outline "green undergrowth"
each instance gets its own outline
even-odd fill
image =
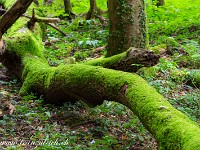
[[[128,149],[135,146],[141,146],[149,150],[155,143],[154,139],[149,135],[136,116],[126,107],[120,104],[106,101],[100,106],[91,109],[85,104],[81,102],[78,102],[74,105],[66,103],[62,106],[56,106],[44,103],[41,96],[40,100],[33,95],[25,96],[20,99],[17,98],[14,93],[9,91],[10,93],[9,98],[15,106],[16,110],[12,115],[5,114],[0,121],[0,131],[1,135],[0,140],[3,141],[9,140],[13,142],[17,142],[19,143],[10,146],[1,145],[1,148],[14,149],[30,149],[34,148],[39,150],[42,149],[88,149]],[[5,91],[3,96],[6,97]],[[36,144],[31,145],[30,142]],[[52,145],[48,144],[52,142]],[[41,144],[43,141],[44,145]]]
[[[65,21],[61,21],[60,26],[61,29],[67,33],[67,36],[65,37],[62,36],[54,30],[50,28],[47,29],[47,32],[45,41],[46,48],[44,52],[51,65],[65,64],[71,62],[70,58],[73,57],[71,60],[76,61],[85,61],[88,59],[99,57],[106,52],[103,51],[102,50],[100,54],[94,54],[93,51],[96,48],[101,46],[105,46],[107,42],[107,38],[108,32],[105,28],[104,30],[98,20],[92,19],[94,20],[88,20],[88,21],[82,18],[77,18],[71,23],[69,23]]]
[[[47,12],[45,13],[53,17],[59,17],[63,19],[56,25],[58,27],[68,35],[64,36],[57,31],[49,26],[46,31],[45,42],[46,48],[44,52],[50,64],[54,66],[61,64],[73,63],[75,61],[84,61],[88,59],[100,57],[101,55],[106,54],[104,50],[97,54],[93,53],[93,50],[98,47],[105,46],[107,43],[108,31],[108,27],[103,27],[98,19],[94,19],[88,20],[85,19],[85,15],[81,16],[80,15],[87,12],[89,9],[89,1],[83,0],[85,1],[71,1],[73,10],[76,15],[77,13],[77,18],[73,19],[74,20],[69,21],[64,17],[68,16],[64,12],[63,0],[59,0],[54,3],[50,4],[45,7],[41,7],[37,8],[43,10]],[[97,5],[103,10],[107,10],[107,5],[106,0],[100,0],[102,1],[97,1]]]
[[[199,69],[199,59],[200,61],[199,48],[200,38],[199,27],[200,17],[198,12],[200,4],[198,0],[192,1],[184,1],[178,0],[176,1],[166,0],[166,5],[162,7],[158,7],[147,4],[147,14],[149,22],[150,46],[159,53],[163,51],[165,56],[161,59],[158,65],[147,71],[138,73],[145,79],[176,108],[189,116],[193,120],[200,123],[200,111],[199,113],[200,103],[199,98],[200,93],[199,86],[192,84],[194,78],[190,76],[191,72],[195,69]],[[92,55],[92,50],[96,48],[107,44],[108,28],[102,28],[98,20],[95,19],[87,21],[83,18],[79,17],[69,22],[63,21],[59,24],[61,29],[67,33],[67,37],[59,38],[61,33],[57,33],[54,29],[48,28],[46,41],[53,44],[49,46],[47,44],[47,50],[44,51],[49,60],[50,64],[54,65],[71,63],[75,63],[81,61],[85,61],[89,59],[93,59],[101,56],[105,54],[104,50],[96,55]],[[87,12],[88,5],[86,8],[87,3],[83,4],[80,7],[86,7],[81,9],[81,12],[77,10],[79,5],[74,1],[73,11],[77,14]],[[129,122],[124,124],[130,126]],[[144,131],[146,132],[146,128],[142,127]],[[150,146],[154,146],[153,141]],[[108,116],[108,120],[112,119]],[[58,47],[52,47],[56,45]],[[149,137],[146,134],[145,137]],[[114,147],[108,147],[112,149]],[[64,44],[60,44],[64,42]]]
[[[200,15],[198,10],[200,9],[200,1],[198,0],[176,0],[174,1],[170,0],[166,0],[166,5],[161,7],[151,6],[150,3],[147,5],[147,9],[149,21],[150,45],[151,44],[155,45],[164,43],[167,37],[174,37],[176,40],[181,41],[187,39],[194,39],[200,42],[199,33],[200,35],[200,28],[199,24],[200,20]]]

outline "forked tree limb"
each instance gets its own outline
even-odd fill
[[[38,22],[42,22],[50,26],[61,33],[62,35],[66,36],[67,34],[63,31],[61,30],[57,27],[50,23],[55,23],[60,21],[60,19],[58,18],[48,18],[40,17],[36,15],[35,14],[34,8],[32,11],[32,18],[31,16],[29,23],[28,21],[29,25],[29,28],[34,28],[35,23]]]
[[[60,21],[60,19],[58,18],[50,18],[40,17],[36,15],[34,9],[32,10],[32,14],[31,21],[33,22],[37,22],[50,23],[56,23]]]
[[[39,17],[35,15],[35,13],[34,8],[32,12],[32,17],[25,15],[21,15],[27,18],[32,19],[36,22],[51,23],[56,23],[60,21],[60,19],[58,18],[53,18]],[[7,10],[0,8],[0,12],[6,13],[7,11]]]
[[[60,21],[60,19],[58,18],[49,18],[39,17],[35,15],[32,15],[32,17],[28,16],[24,14],[21,16],[28,18],[32,20],[32,22],[35,22],[31,24],[34,24],[36,22],[42,22],[49,26],[50,26],[59,32],[64,36],[68,35],[63,31],[59,29],[59,28],[52,24],[50,23],[55,23]],[[0,12],[1,12],[5,13],[7,10],[0,8]]]

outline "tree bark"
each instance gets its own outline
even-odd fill
[[[86,15],[86,20],[89,20],[93,18],[98,18],[102,24],[103,27],[107,26],[106,25],[106,21],[104,17],[102,16],[103,12],[97,5],[96,0],[90,0],[90,8]]]
[[[14,73],[19,78],[24,82],[20,90],[20,95],[25,95],[31,92],[35,92],[40,95],[44,95],[44,97],[47,102],[56,103],[67,101],[71,101],[82,100],[91,106],[95,106],[101,104],[105,100],[116,101],[130,108],[138,117],[143,124],[155,137],[158,143],[159,149],[164,149],[168,150],[172,149],[193,150],[199,150],[200,144],[200,129],[197,124],[189,119],[188,117],[177,110],[159,94],[157,93],[155,89],[148,85],[148,83],[139,76],[135,74],[103,68],[101,67],[79,64],[63,65],[56,67],[50,67],[42,52],[43,48],[41,37],[38,33],[42,31],[38,23],[35,32],[30,31],[26,28],[26,32],[18,33],[13,33],[12,38],[3,37],[6,44],[5,48],[0,50],[0,61]]]
[[[98,13],[98,9],[100,8],[97,7],[96,0],[90,0],[90,8],[87,14],[86,19],[86,20],[90,20],[90,19],[95,17],[95,13]]]
[[[67,13],[68,14],[70,18],[75,18],[76,15],[72,12],[71,1],[69,0],[63,0],[64,2],[65,13]]]
[[[108,41],[107,52],[107,56],[110,56],[118,54],[125,51],[129,48],[131,47],[142,48],[147,48],[148,44],[148,35],[146,25],[146,18],[145,5],[143,0],[129,0],[125,1],[117,0],[109,0],[108,2],[109,22],[110,20],[109,33],[110,35]]]

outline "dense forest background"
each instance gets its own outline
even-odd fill
[[[66,145],[33,145],[19,144],[1,145],[1,148],[14,149],[89,149],[157,149],[157,143],[150,133],[144,128],[137,117],[126,107],[118,103],[114,102],[105,101],[102,105],[91,108],[82,102],[77,102],[76,104],[66,103],[62,106],[58,106],[44,103],[42,96],[39,98],[33,94],[22,97],[18,95],[21,84],[16,79],[6,72],[6,68],[2,65],[0,67],[0,100],[2,105],[0,108],[0,141],[6,141],[20,140],[29,141],[58,141],[58,143],[65,142]],[[199,88],[200,64],[200,0],[166,0],[164,6],[157,6],[150,1],[145,1],[148,21],[149,43],[148,49],[153,51],[161,56],[158,64],[152,67],[139,69],[137,73],[142,77],[171,103],[177,109],[189,116],[190,120],[200,123],[200,92]],[[73,19],[69,14],[65,12],[63,0],[55,0],[53,1],[48,1],[43,6],[43,1],[39,1],[38,11],[44,12],[45,17],[59,18],[62,20],[54,25],[64,32],[65,36],[50,26],[45,27],[45,36],[43,40],[45,47],[44,54],[50,65],[55,66],[72,63],[82,63],[105,55],[109,33],[108,29],[107,0],[97,0],[97,6],[104,11],[103,16],[106,22],[104,25],[98,17],[87,20],[85,19],[90,5],[88,0],[71,0],[72,12],[77,16]],[[132,64],[136,66],[141,64]]]

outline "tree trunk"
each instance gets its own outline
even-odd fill
[[[19,34],[20,30],[16,33],[12,33],[12,38],[6,37],[4,39],[6,46],[4,49],[0,49],[0,61],[11,71],[23,81],[23,84],[20,90],[20,95],[25,95],[31,92],[35,92],[40,95],[44,95],[44,97],[47,102],[56,103],[67,101],[71,101],[82,100],[91,106],[95,106],[101,104],[105,100],[116,101],[130,108],[139,118],[143,124],[155,137],[158,143],[159,149],[164,149],[169,150],[173,149],[190,150],[199,150],[200,144],[200,129],[197,124],[189,119],[188,117],[177,110],[159,94],[157,93],[155,89],[148,85],[148,83],[139,76],[135,74],[93,66],[82,64],[63,65],[56,67],[50,67],[42,52],[43,48],[43,45],[40,32],[43,32],[37,23],[35,30],[31,31],[27,29]],[[16,28],[17,26],[12,27]]]
[[[65,13],[70,13],[72,10],[71,4],[70,0],[64,0],[64,3]]]
[[[75,15],[72,11],[71,3],[70,0],[64,0],[64,3],[65,13],[68,14],[71,19],[76,17],[75,16]]]
[[[86,20],[89,20],[93,18],[98,18],[102,24],[103,27],[107,26],[106,25],[106,21],[104,17],[102,16],[103,12],[101,9],[100,11],[100,9],[97,5],[96,0],[90,0],[90,8],[86,15]]]
[[[146,25],[146,17],[144,1],[142,0],[129,0],[125,1],[115,0],[109,0],[108,3],[108,8],[110,25],[109,30],[110,35],[109,37],[107,49],[107,56],[110,56],[118,54],[125,51],[129,48],[131,47],[142,48],[147,48],[148,44],[148,35]]]
[[[97,8],[96,0],[90,0],[90,8],[87,14],[86,19],[86,20],[90,20],[90,19],[95,17],[95,13],[98,13],[98,6]]]

